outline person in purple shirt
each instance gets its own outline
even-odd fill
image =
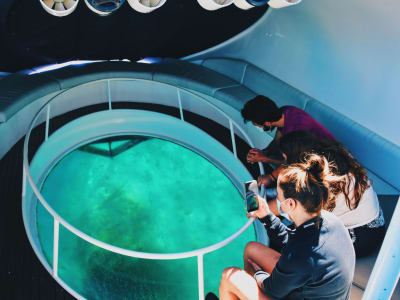
[[[334,136],[320,123],[303,110],[294,106],[283,106],[279,108],[274,101],[263,95],[258,95],[246,103],[241,111],[242,116],[245,122],[251,121],[254,126],[264,131],[271,131],[277,127],[275,136],[272,142],[266,148],[262,150],[254,148],[249,151],[247,155],[247,161],[250,163],[260,162],[272,164],[279,168],[272,171],[267,175],[263,175],[258,178],[259,185],[264,184],[267,186],[275,182],[280,170],[279,166],[285,162],[278,149],[278,140],[284,135],[290,132],[300,130],[309,131],[319,138],[335,140]]]

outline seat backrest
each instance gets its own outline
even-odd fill
[[[35,74],[35,76],[30,76],[20,73],[17,73],[6,76],[0,80],[0,123],[5,122],[25,106],[39,98],[60,90],[60,87],[57,81],[44,74]]]
[[[237,81],[255,93],[267,96],[276,102],[278,106],[291,105],[304,109],[307,101],[310,97],[272,75],[255,66],[243,61],[233,59],[221,58],[207,58],[201,63],[205,67],[211,69]],[[247,102],[243,101],[243,105]]]

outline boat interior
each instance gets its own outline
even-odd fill
[[[397,59],[400,46],[399,2],[392,0],[382,3],[370,0],[345,1],[321,0],[286,1],[289,5],[265,4],[244,10],[240,5],[250,5],[253,1],[194,1],[190,4],[173,1],[157,1],[147,7],[158,9],[141,11],[143,2],[136,11],[134,2],[116,7],[117,11],[108,16],[100,16],[81,0],[75,11],[61,18],[44,11],[42,1],[8,1],[0,3],[3,48],[0,53],[0,191],[4,206],[1,214],[2,228],[1,264],[3,288],[1,294],[7,299],[72,299],[77,296],[60,284],[35,255],[24,227],[21,197],[27,184],[23,160],[25,135],[33,129],[30,142],[33,150],[71,119],[76,119],[84,113],[119,108],[147,109],[182,118],[182,112],[191,123],[234,150],[236,158],[244,163],[248,136],[256,148],[263,148],[273,140],[273,133],[261,133],[242,119],[240,112],[244,104],[257,95],[264,95],[275,101],[278,106],[291,105],[301,108],[325,126],[352,154],[365,168],[376,192],[386,220],[386,236],[381,248],[371,255],[357,260],[350,299],[400,299],[400,223],[400,177],[397,172],[400,168],[400,102],[398,97],[400,65]],[[48,127],[44,110],[54,98],[58,102],[46,111],[56,121]],[[196,103],[196,95],[224,113],[225,119],[213,109]],[[227,132],[223,142],[218,130],[212,130],[212,126],[218,126]],[[28,154],[27,160],[31,160],[36,150]],[[129,37],[129,30],[138,30]],[[232,129],[233,124],[244,131]],[[125,148],[141,141],[134,141]],[[257,171],[249,168],[252,175]]]

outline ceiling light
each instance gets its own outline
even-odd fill
[[[268,5],[273,8],[280,8],[289,6],[297,4],[301,2],[301,0],[269,0]]]
[[[202,6],[204,9],[209,10],[215,10],[228,6],[233,3],[233,0],[197,0],[201,7]]]
[[[61,16],[66,16],[70,14],[74,11],[78,4],[79,0],[39,0],[43,8],[49,13],[54,16],[63,17]]]
[[[234,4],[239,8],[246,10],[252,8],[256,6],[262,6],[267,4],[268,0],[234,0]]]
[[[128,0],[129,5],[135,10],[142,13],[147,13],[151,12],[156,9],[160,8],[161,6],[165,4],[166,0]],[[181,0],[172,0],[175,1],[183,1]]]
[[[107,16],[114,12],[118,9],[124,4],[125,0],[85,0],[85,2],[89,9],[101,16]]]

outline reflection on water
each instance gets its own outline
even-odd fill
[[[130,137],[122,141],[113,141],[109,144],[105,141],[90,146],[102,150],[119,149],[118,155],[99,155],[92,151],[75,151],[66,156],[51,172],[44,184],[41,192],[53,208],[67,221],[84,232],[100,240],[122,248],[146,252],[166,253],[190,251],[214,244],[226,238],[243,226],[246,221],[242,197],[227,177],[218,169],[202,157],[179,145],[156,138],[146,139],[130,144],[138,137]],[[77,238],[65,229],[60,228],[59,276],[76,291],[90,299],[197,299],[197,258],[168,261],[157,261],[138,259],[110,253]],[[221,272],[224,267],[232,265],[242,266],[242,253],[246,242],[255,238],[252,226],[235,242],[219,251],[205,256],[205,289],[217,292]],[[52,266],[53,220],[42,206],[38,205],[38,229],[42,246],[48,261]]]

